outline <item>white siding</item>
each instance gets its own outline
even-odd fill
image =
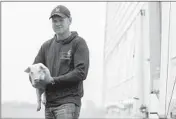
[[[107,11],[108,9],[107,16],[107,25],[106,32],[105,53],[106,51],[105,60],[107,56],[110,55],[110,54],[118,43],[120,43],[121,39],[125,32],[130,26],[133,22],[137,15],[138,14],[139,14],[141,8],[143,7],[144,3],[142,2],[116,2],[114,5],[114,2],[108,2],[107,5]]]
[[[129,98],[136,97],[140,98],[136,106],[136,110],[138,108],[140,103],[147,104],[152,111],[159,111],[160,114],[165,114],[167,111],[176,75],[176,46],[175,48],[176,41],[176,37],[175,33],[176,29],[176,3],[171,2],[171,8],[169,2],[161,2],[161,10],[158,2],[116,2],[107,2],[107,16],[105,37],[104,56],[104,88],[106,93],[104,96],[105,103],[112,102],[116,102],[124,100]],[[150,98],[150,91],[153,89],[160,89],[160,93],[158,99],[154,93]],[[175,88],[172,103],[176,98],[176,86]],[[144,10],[144,15],[140,14],[140,10]],[[174,106],[171,102],[171,108]],[[156,102],[157,103],[161,106],[157,106]],[[154,95],[154,97],[156,100],[152,99]],[[159,17],[161,12],[161,18]],[[167,93],[165,92],[167,87]],[[166,85],[166,80],[168,81]]]
[[[176,46],[175,48],[176,42],[176,33],[175,35],[176,27],[176,15],[175,17],[176,11],[176,4],[175,2],[171,2],[171,6],[170,7],[170,2],[163,2],[162,5],[162,42],[161,47],[162,45],[161,51],[162,49],[161,58],[161,82],[160,89],[161,93],[160,100],[160,114],[164,114],[167,113],[169,105],[170,100],[171,98],[171,94],[173,87],[176,75],[176,58],[175,60],[176,54]],[[176,100],[176,86],[173,94],[172,101]],[[170,109],[174,106],[171,102]],[[167,89],[167,94],[166,92]],[[166,83],[167,81],[167,85]]]
[[[114,3],[111,2],[107,3],[107,11],[106,32],[104,56],[104,86],[106,95],[104,97],[105,103],[122,101],[136,97],[140,98],[140,105],[143,101],[143,88],[142,74],[138,74],[143,70],[143,65],[141,68],[141,65],[144,61],[144,57],[148,57],[148,51],[146,51],[145,55],[141,55],[143,54],[141,50],[142,48],[143,50],[143,45],[144,41],[140,39],[146,39],[142,37],[144,36],[143,35],[147,38],[148,38],[146,34],[141,31],[142,30],[147,28],[147,26],[142,24],[146,24],[147,20],[143,19],[141,16],[141,12],[139,11],[145,6],[146,8],[147,4],[140,2],[120,2]],[[136,62],[141,62],[140,64]]]

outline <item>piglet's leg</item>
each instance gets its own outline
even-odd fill
[[[45,90],[39,89],[36,88],[37,98],[37,103],[38,103],[37,107],[37,111],[40,111],[41,107],[41,96],[44,91]]]
[[[43,95],[43,99],[42,102],[45,106],[46,104],[46,93],[44,91]]]

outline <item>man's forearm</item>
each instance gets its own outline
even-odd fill
[[[74,56],[73,54],[74,60],[74,70],[71,71],[66,74],[56,77],[53,77],[53,78],[56,83],[59,82],[57,83],[66,82],[76,82],[85,80],[87,76],[89,65],[89,52],[86,42],[84,40],[80,40],[75,51]]]
[[[81,69],[75,68],[77,69],[75,69],[72,71],[64,75],[59,76],[57,77],[53,77],[55,83],[70,82],[76,82],[81,81],[85,79],[87,75],[87,73],[84,73],[86,72]]]

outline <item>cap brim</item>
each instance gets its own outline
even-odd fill
[[[60,13],[55,13],[51,15],[49,19],[50,19],[54,16],[59,16],[65,18],[66,16],[64,14]]]

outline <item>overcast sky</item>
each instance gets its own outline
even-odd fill
[[[31,103],[36,103],[36,96],[35,89],[31,85],[28,79],[28,75],[23,71],[30,65],[31,65],[39,49],[43,42],[53,37],[54,33],[51,26],[51,20],[48,19],[53,8],[60,4],[64,5],[70,9],[73,20],[72,22],[71,29],[73,31],[77,31],[79,35],[85,39],[88,45],[90,52],[90,64],[89,73],[87,79],[84,83],[85,90],[84,101],[89,99],[95,101],[96,105],[101,103],[101,94],[103,63],[103,51],[105,19],[106,2],[3,2],[1,7],[2,11],[2,37],[1,41],[2,45],[1,51],[2,55],[2,91],[2,102],[7,101],[23,101]]]

